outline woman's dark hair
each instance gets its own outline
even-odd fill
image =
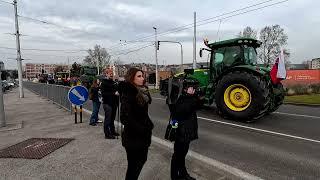
[[[92,84],[91,87],[95,87],[94,88],[98,87],[98,81],[99,80],[95,79]]]
[[[130,68],[127,72],[125,76],[125,81],[126,81],[134,85],[134,80],[136,73],[140,71],[141,72],[144,74],[145,73],[141,70],[137,68]]]

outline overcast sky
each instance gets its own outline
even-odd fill
[[[18,15],[51,22],[58,26],[50,25],[20,17],[20,33],[26,36],[21,36],[21,47],[25,49],[78,50],[73,52],[35,51],[22,50],[22,55],[26,62],[61,63],[67,63],[69,57],[70,63],[75,61],[80,62],[86,54],[85,50],[99,44],[113,54],[113,59],[118,58],[117,54],[141,48],[153,43],[150,42],[142,42],[126,44],[120,44],[120,40],[135,40],[139,38],[149,36],[145,41],[154,41],[154,27],[157,27],[159,35],[158,40],[180,41],[183,45],[185,62],[192,62],[193,52],[193,27],[181,31],[163,35],[160,33],[171,29],[193,23],[193,12],[197,11],[197,21],[210,18],[267,0],[228,0],[222,1],[204,0],[200,1],[182,0],[105,0],[52,0],[48,1],[40,0],[18,0]],[[320,1],[310,0],[289,0],[286,2],[262,9],[222,20],[219,33],[217,33],[220,22],[219,20],[203,25],[197,27],[197,51],[203,46],[202,38],[207,37],[209,42],[231,38],[235,37],[245,26],[250,26],[259,31],[266,25],[279,24],[289,36],[288,44],[291,54],[290,60],[294,63],[299,63],[313,58],[320,57],[320,53],[318,45],[320,41],[320,14],[318,10],[320,6]],[[15,47],[15,37],[6,33],[14,33],[14,19],[13,6],[0,1],[0,47]],[[160,43],[159,64],[180,63],[180,48],[177,44]],[[127,63],[136,62],[155,63],[154,52],[154,47],[151,46],[125,55],[120,55],[120,59]],[[16,61],[7,58],[16,58],[15,50],[0,49],[0,60],[4,61],[7,68],[16,68]],[[236,13],[238,13],[278,2],[281,0],[275,0]],[[206,61],[206,58],[200,59],[197,52],[198,61]],[[222,17],[234,15],[230,14]]]

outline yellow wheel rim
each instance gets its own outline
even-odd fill
[[[231,85],[225,90],[224,95],[224,101],[227,107],[232,110],[235,111],[243,111],[245,110],[250,106],[251,102],[251,94],[249,89],[245,86],[241,84],[235,84]]]

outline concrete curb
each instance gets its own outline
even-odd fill
[[[225,173],[229,174],[234,177],[241,178],[239,179],[254,180],[262,180],[262,178],[258,177],[248,173],[236,168],[230,166],[218,161],[208,157],[202,155],[196,152],[189,150],[188,155],[188,156],[192,158],[200,161],[207,164],[224,172]],[[152,141],[165,147],[172,150],[173,148],[173,143],[166,141],[154,136],[152,136]],[[91,115],[92,111],[85,109],[83,109],[83,113],[84,112]],[[99,114],[99,118],[104,119],[104,116]],[[120,126],[120,123],[116,121],[115,124],[115,125]]]
[[[23,128],[23,122],[24,121],[12,124],[8,124],[4,127],[2,127],[0,128],[0,132],[9,131],[11,131],[21,129]]]

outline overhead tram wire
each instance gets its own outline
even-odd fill
[[[221,18],[217,19],[207,22],[199,24],[196,25],[196,27],[208,24],[215,22],[219,22],[218,21],[227,19],[233,17],[248,13],[254,11],[255,11],[266,8],[267,7],[269,7],[279,4],[289,1],[290,0],[284,0],[282,1],[268,5],[263,6],[258,8],[249,10],[247,11],[236,14]],[[182,31],[184,30],[194,28],[192,27],[194,26],[185,28],[170,32],[164,33],[157,36],[159,37],[170,34]]]
[[[0,2],[3,2],[4,3],[13,5],[14,4],[6,1],[0,0]]]
[[[47,21],[34,18],[28,17],[26,16],[18,15],[18,17],[34,21],[40,22],[44,24],[52,25],[60,28],[68,29],[81,32],[86,33],[92,35],[98,36],[101,37],[101,34],[91,33],[83,30],[70,27],[66,26],[64,26],[54,23]]]
[[[55,52],[59,52],[74,53],[83,51],[87,51],[88,50],[80,49],[69,50],[55,49],[41,49],[25,48],[21,48],[21,50],[32,51],[42,51]],[[6,47],[0,46],[0,49],[5,49],[16,50],[16,48],[8,47]]]
[[[139,51],[148,47],[155,46],[152,44],[150,45],[144,46],[140,48],[133,50],[128,51],[123,53],[113,54],[113,56],[115,56],[126,55],[130,53]]]
[[[216,18],[231,14],[239,11],[243,11],[243,10],[257,6],[270,2],[274,1],[276,0],[269,0],[265,1],[248,6],[238,9],[224,13],[221,14],[210,18],[205,19],[198,21],[197,20],[197,24],[203,22],[208,21],[212,19],[216,19]],[[174,33],[175,32],[179,32],[182,27],[183,29],[183,30],[191,28],[193,28],[193,23],[191,24],[189,24],[173,28],[162,32],[158,33],[158,35]],[[153,33],[152,35],[147,36],[138,38],[134,40],[133,41],[149,39],[154,37]],[[107,48],[105,49],[113,48],[120,45],[114,45]],[[192,26],[188,28],[184,28],[187,27],[190,26]],[[283,1],[279,2],[282,3],[283,3]],[[116,43],[119,44],[121,43]]]

